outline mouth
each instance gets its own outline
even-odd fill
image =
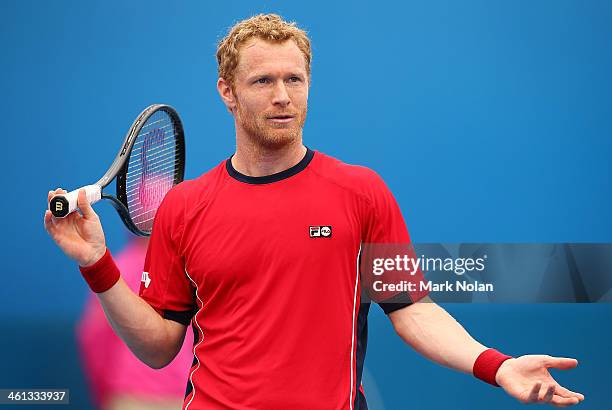
[[[280,115],[268,116],[267,119],[268,120],[272,122],[282,124],[291,122],[295,117],[295,115],[291,114],[278,114]]]

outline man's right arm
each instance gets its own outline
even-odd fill
[[[118,281],[97,294],[108,320],[115,332],[141,361],[153,368],[161,368],[171,362],[181,348],[187,326],[163,318],[159,313],[144,300],[134,293],[120,277]],[[86,199],[85,190],[79,191],[78,206],[82,214],[74,212],[65,218],[55,218],[48,209],[44,218],[45,228],[51,237],[65,254],[74,260],[82,267],[92,266],[102,258],[106,251],[105,237],[99,218]],[[48,194],[48,202],[54,195],[67,193],[63,190],[59,189]]]
[[[164,367],[171,362],[180,350],[183,343],[186,331],[186,326],[171,320],[165,319],[152,307],[144,300],[133,292],[121,278],[117,283],[110,289],[97,295],[107,318],[114,331],[140,360],[149,366],[156,369]]]

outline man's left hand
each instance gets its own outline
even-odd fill
[[[584,400],[584,395],[569,390],[562,386],[553,379],[548,370],[550,368],[565,370],[575,368],[578,363],[576,359],[568,358],[553,357],[546,355],[527,355],[506,360],[497,371],[496,382],[510,395],[523,403],[549,403],[558,407],[565,407],[576,404]]]

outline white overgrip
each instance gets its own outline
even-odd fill
[[[49,205],[52,213],[57,217],[64,217],[75,211],[78,207],[77,203],[78,201],[78,194],[81,189],[85,189],[88,202],[92,205],[101,199],[101,186],[93,184],[81,187],[66,194],[55,195],[58,197],[63,197],[65,201],[52,200]]]

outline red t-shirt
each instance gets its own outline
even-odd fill
[[[367,335],[368,299],[362,289],[358,266],[360,248],[363,243],[411,243],[397,203],[379,176],[365,167],[348,165],[321,153],[309,150],[301,162],[286,171],[263,177],[250,177],[237,172],[228,159],[197,179],[180,183],[168,193],[156,215],[140,291],[141,296],[165,317],[195,327],[194,364],[190,371],[183,409],[264,409],[269,410],[366,409],[365,397],[360,387]],[[387,313],[408,305],[425,294],[402,292],[389,304],[380,304]]]

